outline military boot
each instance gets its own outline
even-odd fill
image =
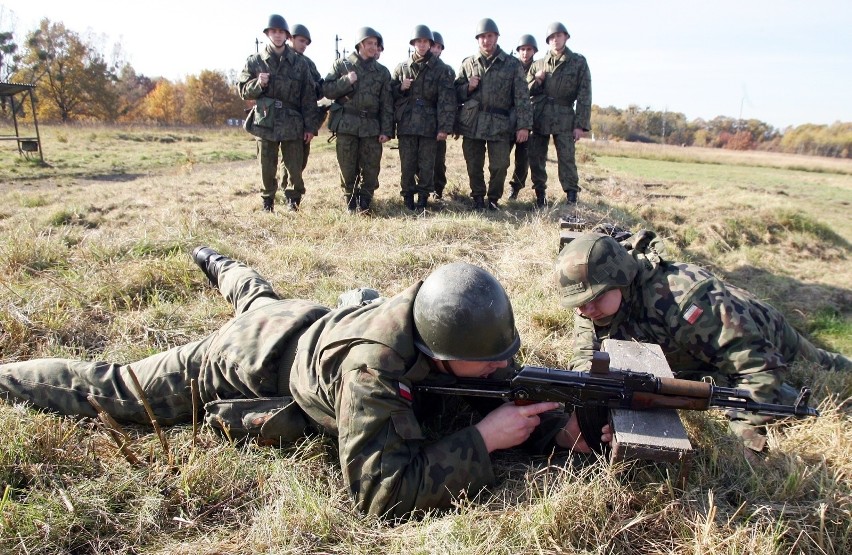
[[[405,207],[410,210],[415,210],[414,195],[413,193],[404,193],[403,198]]]
[[[424,210],[427,208],[428,203],[429,193],[419,193],[417,202],[416,207],[417,209]]]
[[[357,195],[353,192],[354,193],[348,193],[344,194],[344,198],[347,203],[347,210],[350,214],[354,214],[356,212],[357,208],[358,199]]]
[[[487,205],[487,209],[490,211],[496,211],[500,210],[499,204],[498,203],[498,199],[488,199]]]
[[[287,201],[287,207],[288,211],[293,212],[297,212],[299,209],[300,199],[294,198],[288,198]]]
[[[544,190],[536,190],[536,200],[535,204],[536,208],[541,209],[545,208],[547,204],[546,195]]]
[[[443,187],[439,188],[437,186],[434,192],[434,196],[436,200],[442,200],[443,196]]]
[[[263,198],[263,211],[272,213],[273,211],[274,213],[274,199],[272,198]]]
[[[514,185],[510,185],[510,193],[508,198],[511,200],[517,200],[520,189]]]
[[[575,190],[571,190],[567,191],[567,203],[570,204],[576,204],[578,200],[578,192]]]
[[[223,262],[230,259],[209,247],[203,246],[198,246],[192,252],[192,256],[193,260],[199,267],[213,286],[219,288],[218,276]]]
[[[474,196],[473,199],[474,203],[473,206],[473,210],[476,211],[483,211],[485,210],[485,206],[484,197],[482,196]]]
[[[371,210],[370,206],[371,202],[371,197],[366,195],[360,194],[362,195],[358,195],[358,211],[362,214],[367,216],[371,215]]]

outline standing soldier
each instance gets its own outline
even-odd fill
[[[499,35],[498,27],[492,19],[484,18],[478,24],[476,34],[480,52],[463,60],[455,84],[458,103],[463,104],[458,114],[459,131],[463,138],[463,150],[475,210],[485,210],[485,199],[487,193],[489,210],[498,210],[498,200],[502,197],[507,172],[512,141],[522,143],[527,140],[532,123],[529,95],[521,64],[518,60],[502,51],[497,42]],[[487,191],[484,176],[484,169],[486,148],[489,160],[489,179]]]
[[[311,77],[315,83],[315,91],[318,99],[322,98],[322,77],[318,71],[314,62],[304,54],[308,45],[310,45],[312,41],[309,30],[304,25],[298,24],[294,24],[291,29],[291,37],[288,41],[288,45],[295,51],[302,56],[309,66]],[[303,172],[307,165],[312,143],[306,142],[303,149],[304,151],[302,167]],[[318,107],[317,120],[317,128],[321,124],[325,111]],[[282,183],[289,178],[285,167],[283,171]]]
[[[453,83],[443,64],[430,52],[434,43],[432,31],[426,25],[417,25],[410,43],[415,48],[409,61],[399,64],[394,70],[391,87],[395,102],[394,118],[397,128],[401,166],[401,193],[406,207],[411,210],[427,208],[429,194],[434,191],[433,178],[437,143],[445,141],[452,130],[456,105]],[[417,196],[416,206],[414,200],[415,192]]]
[[[518,196],[519,191],[525,187],[525,183],[529,170],[528,142],[513,144],[515,148],[513,174],[510,180],[510,192],[509,199],[516,200]],[[523,68],[525,76],[530,68],[533,62],[534,55],[538,52],[537,43],[534,37],[528,33],[520,37],[516,51]],[[536,191],[536,207],[544,207],[546,203],[544,190]]]
[[[334,100],[329,113],[328,127],[337,137],[336,153],[340,170],[340,179],[349,212],[369,212],[371,200],[378,185],[382,146],[393,135],[393,110],[389,71],[376,61],[381,36],[369,26],[359,29],[355,51],[345,59],[336,60],[330,72],[324,79],[323,88],[324,96]],[[362,182],[358,184],[359,172]]]
[[[546,186],[547,176],[545,168],[550,135],[554,137],[557,154],[559,181],[569,204],[576,204],[579,190],[579,179],[575,159],[575,142],[579,141],[590,128],[591,103],[591,79],[588,64],[583,56],[573,52],[564,45],[570,36],[563,23],[555,22],[548,27],[546,43],[551,47],[545,57],[533,63],[527,77],[533,104],[534,122],[530,148],[530,164],[533,186],[543,197]]]
[[[263,210],[272,212],[278,187],[279,159],[279,149],[281,154],[281,175],[289,210],[297,210],[305,191],[302,175],[304,156],[304,143],[309,143],[317,133],[318,126],[315,83],[305,59],[285,44],[290,35],[288,25],[282,16],[273,13],[269,18],[267,27],[263,30],[269,42],[263,51],[249,57],[239,79],[238,88],[241,98],[257,100],[246,121],[245,129],[258,138],[258,154],[260,162],[263,186]]]
[[[447,141],[437,141],[434,175],[434,194],[436,199],[442,199],[444,189],[447,183],[446,172],[446,163]],[[444,39],[439,32],[433,30],[433,45],[430,51],[436,59],[440,59],[445,47]],[[455,81],[455,71],[448,65],[442,62],[441,63],[444,69],[448,74],[451,81]],[[455,110],[453,113],[453,127],[455,124]],[[456,102],[454,97],[453,102]]]

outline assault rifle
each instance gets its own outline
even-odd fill
[[[504,380],[469,378],[450,378],[447,383],[422,383],[415,386],[418,391],[442,394],[499,398],[522,404],[545,401],[553,401],[581,407],[615,408],[641,410],[664,408],[691,410],[707,410],[711,408],[730,409],[765,415],[802,417],[819,416],[818,410],[807,405],[812,390],[803,387],[793,405],[755,402],[747,390],[715,386],[708,382],[656,377],[652,374],[609,369],[609,355],[605,352],[595,352],[591,373],[525,365],[511,378]]]

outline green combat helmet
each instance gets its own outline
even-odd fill
[[[477,38],[481,35],[489,32],[494,33],[498,35],[500,34],[496,23],[492,19],[488,18],[483,18],[485,19],[480,20],[477,26],[475,38]]]
[[[415,328],[417,333],[415,343],[419,350],[431,357],[440,360],[497,361],[507,360],[517,352],[520,346],[520,338],[515,325],[513,310],[509,299],[502,285],[488,272],[476,266],[465,263],[453,263],[437,268],[422,284],[415,299],[413,310]]]
[[[410,41],[410,45],[414,45],[415,40],[420,39],[427,39],[430,41],[430,45],[434,45],[435,41],[432,31],[428,27],[424,25],[417,25],[414,29],[411,40]]]
[[[292,36],[300,36],[304,37],[307,41],[310,46],[312,41],[310,33],[308,29],[303,25],[298,23],[293,25],[291,32]]]
[[[532,35],[528,34],[523,34],[519,39],[518,45],[515,50],[518,51],[522,47],[527,46],[532,47],[537,54],[538,50],[537,43],[535,39]]]
[[[434,43],[438,44],[440,45],[442,50],[446,49],[445,48],[445,45],[444,40],[442,36],[439,32],[435,31],[433,31],[433,37]]]
[[[269,16],[267,25],[263,32],[265,34],[271,29],[281,29],[289,33],[290,31],[287,22],[281,15],[273,14]]]
[[[370,27],[363,27],[358,30],[355,45],[356,50],[358,50],[361,42],[368,38],[373,37],[377,39],[379,46],[383,43],[381,35],[374,29]]]
[[[567,244],[560,252],[554,264],[557,281],[561,291],[561,304],[568,308],[576,308],[584,305],[609,290],[630,285],[638,273],[638,264],[624,247],[610,236],[590,233],[581,236]]]
[[[549,25],[547,29],[546,42],[548,42],[552,35],[559,32],[565,33],[567,36],[567,38],[570,38],[570,34],[565,26],[560,22],[554,22]]]

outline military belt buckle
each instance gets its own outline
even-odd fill
[[[276,100],[274,103],[274,107],[277,109],[281,109],[283,106],[283,102],[279,100]]]
[[[367,118],[368,116],[368,111],[366,110],[361,110],[359,113],[359,117],[362,118]]]

